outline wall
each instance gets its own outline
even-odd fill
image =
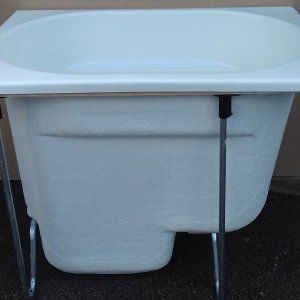
[[[118,0],[42,0],[0,0],[0,23],[10,16],[15,10],[19,9],[82,9],[105,8],[138,8],[175,7],[218,7],[241,6],[292,6],[296,8],[300,11],[300,0],[209,0]],[[279,176],[300,176],[300,123],[296,120],[300,120],[300,95],[297,96],[292,109],[278,159],[274,175]],[[3,134],[7,153],[10,172],[12,179],[18,179],[18,171],[12,144],[9,126],[6,117],[3,122]]]
[[[146,8],[169,7],[219,7],[242,6],[292,6],[300,10],[300,0],[0,0],[0,23],[8,17],[16,10],[27,9],[82,9],[105,8]]]

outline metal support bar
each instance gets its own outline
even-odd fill
[[[231,106],[232,99],[232,95],[218,95],[219,101],[220,134],[219,147],[220,145],[219,160],[219,228],[218,233],[212,233],[212,243],[214,260],[215,282],[216,292],[218,300],[225,300],[225,278],[224,274],[225,268],[225,224],[226,192],[226,150],[227,128],[227,119],[232,115]]]
[[[34,294],[36,285],[36,230],[37,224],[34,219],[31,220],[30,231],[30,285],[28,290],[28,283],[25,266],[23,252],[20,237],[15,209],[12,192],[7,165],[1,129],[0,130],[0,170],[1,172],[4,191],[7,207],[9,217],[17,260],[20,278],[22,289],[25,295],[29,295],[31,298]],[[2,111],[0,106],[0,119],[2,119]]]
[[[3,185],[5,196],[7,207],[10,223],[17,260],[19,270],[19,274],[23,291],[27,294],[27,280],[24,261],[23,253],[20,238],[15,210],[11,188],[7,166],[5,153],[3,144],[2,133],[0,129],[0,166],[2,178]]]
[[[225,256],[225,217],[226,195],[226,149],[227,127],[227,119],[220,119],[220,158],[219,191],[219,232],[217,235],[218,245],[219,273],[219,282],[218,295],[217,293],[218,300],[223,300],[225,296],[224,272]]]
[[[220,280],[219,275],[219,269],[218,246],[218,238],[216,233],[212,233],[212,247],[213,251],[214,267],[215,281],[215,285],[216,295],[220,294],[219,293],[219,284]]]
[[[34,297],[33,296],[35,292],[36,284],[36,235],[37,221],[36,223],[35,219],[31,219],[30,230],[30,283],[29,290],[28,292],[30,297]]]

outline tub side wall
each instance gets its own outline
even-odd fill
[[[182,231],[201,233],[218,231],[218,187],[219,131],[218,104],[217,98],[212,96],[158,96],[154,97],[123,97],[26,98],[8,98],[7,102],[28,212],[38,222],[46,256],[51,263],[64,271],[86,273],[126,273],[147,271],[159,268],[166,264],[171,257],[175,232]],[[259,214],[265,202],[273,170],[292,101],[293,94],[280,95],[235,96],[233,103],[233,115],[228,122],[228,140],[227,221],[227,231],[236,230],[248,224]]]

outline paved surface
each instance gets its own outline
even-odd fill
[[[239,231],[227,234],[226,263],[227,299],[269,299],[273,300],[288,299],[300,299],[300,197],[298,193],[291,193],[283,187],[291,187],[278,181],[273,184],[267,203],[261,215],[249,226]],[[210,237],[206,235],[193,235],[181,233],[177,235],[172,260],[166,267],[158,271],[135,275],[75,275],[64,273],[54,268],[44,259],[40,244],[38,254],[38,286],[35,299],[87,299],[214,299],[212,263]],[[0,191],[0,299],[22,299],[18,278],[9,225],[2,190]],[[28,247],[28,231],[29,221],[25,213],[25,209],[20,182],[13,182],[13,189],[24,246]],[[28,248],[25,253],[28,259]]]

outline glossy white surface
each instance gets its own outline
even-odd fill
[[[300,17],[293,8],[244,8],[242,9],[182,9],[71,11],[21,11],[16,13],[0,28],[0,94],[79,93],[124,92],[196,92],[284,92],[300,90]]]

